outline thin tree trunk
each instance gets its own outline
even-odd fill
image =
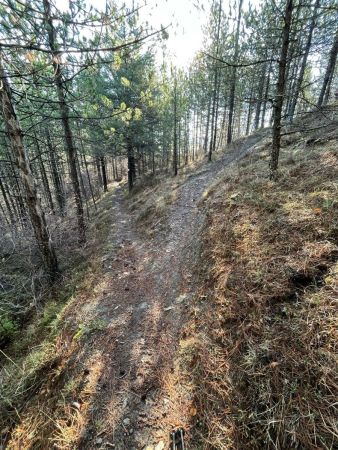
[[[10,221],[13,225],[15,223],[14,216],[6,191],[3,183],[1,177],[1,172],[0,175],[0,190],[1,192],[6,206],[10,220]]]
[[[48,128],[46,128],[46,135],[47,145],[49,152],[49,157],[50,165],[55,192],[56,201],[60,210],[61,215],[63,216],[65,212],[65,194],[63,188],[62,180],[61,180],[58,168],[56,159],[55,148],[53,147],[51,139]]]
[[[232,69],[232,75],[230,89],[229,112],[228,122],[228,126],[227,143],[229,144],[232,142],[233,126],[234,107],[235,103],[236,80],[237,72],[237,68],[235,65]],[[237,26],[235,38],[235,42],[234,63],[236,64],[238,59],[239,49],[239,36],[241,19],[242,11],[242,6],[243,0],[239,0]]]
[[[262,68],[259,84],[257,96],[257,101],[255,114],[254,125],[254,130],[257,130],[259,126],[260,121],[261,109],[263,101],[263,94],[266,75],[267,65],[267,63],[265,63]],[[267,57],[267,54],[265,54],[265,57]]]
[[[211,105],[211,97],[209,96],[208,106],[207,113],[206,131],[205,132],[204,144],[203,149],[204,147],[204,153],[206,154],[208,150],[209,132],[210,113]]]
[[[52,61],[59,104],[67,152],[70,169],[70,173],[75,201],[78,226],[79,242],[84,243],[86,239],[85,230],[85,224],[83,207],[79,180],[76,162],[76,150],[75,146],[69,118],[69,108],[66,102],[63,84],[60,62],[61,55],[57,48],[55,27],[54,27],[49,0],[43,0],[44,10],[49,44],[52,54]]]
[[[81,131],[79,125],[77,127],[78,131],[78,135],[80,144],[80,148],[81,150],[80,154],[82,157],[84,165],[86,172],[86,176],[87,176],[90,193],[92,198],[95,209],[97,209],[94,193],[92,184],[88,167],[88,163],[86,158],[85,151],[81,134]]]
[[[102,179],[103,183],[104,192],[107,192],[108,190],[108,185],[107,178],[106,167],[105,160],[104,156],[101,156],[100,159],[102,175]]]
[[[219,107],[219,101],[220,83],[220,79],[218,79],[217,87],[216,92],[216,104],[215,111],[214,128],[212,131],[212,152],[215,152],[216,148],[217,132],[218,127]]]
[[[275,99],[274,112],[274,118],[272,134],[272,147],[270,165],[270,178],[275,180],[277,173],[280,149],[281,135],[281,121],[285,88],[285,82],[286,68],[290,36],[293,7],[293,0],[287,0],[284,17],[284,24],[282,36],[282,44],[279,61],[278,76]]]
[[[330,52],[329,59],[325,74],[323,83],[318,100],[317,105],[319,108],[327,103],[329,97],[330,87],[330,79],[332,78],[334,71],[337,58],[338,48],[338,28],[335,35],[335,39]]]
[[[251,88],[249,101],[247,118],[245,135],[248,135],[250,131],[251,121],[252,112],[253,106],[252,108],[253,96],[253,88]],[[256,116],[255,118],[255,126],[256,124]],[[259,118],[259,115],[258,116]]]
[[[37,156],[40,170],[42,181],[47,200],[49,205],[50,210],[54,213],[55,213],[54,203],[53,201],[52,194],[50,189],[49,182],[42,157],[41,152],[41,151],[35,130],[33,130],[33,134],[36,148],[37,152]]]
[[[218,83],[218,68],[216,64],[214,64],[214,74],[212,103],[211,124],[211,137],[209,145],[208,159],[209,163],[212,159],[213,147],[214,149],[213,140],[215,123],[216,109],[217,95],[218,95],[217,91]],[[222,2],[223,1],[219,0],[219,6],[217,23],[216,40],[216,50],[215,55],[217,59],[218,56],[219,49],[220,29],[222,10]]]
[[[294,115],[303,80],[307,62],[308,56],[311,48],[313,32],[316,24],[318,9],[321,0],[316,0],[310,25],[307,39],[305,47],[301,65],[299,73],[296,81],[294,93],[291,104],[289,112],[291,122],[292,122]]]
[[[21,128],[13,106],[11,90],[2,63],[0,56],[0,75],[2,82],[2,87],[0,90],[0,101],[7,134],[9,139],[16,159],[17,165],[24,190],[26,203],[36,239],[44,261],[45,268],[51,280],[55,279],[58,272],[58,263],[54,247],[47,226],[44,213],[41,207],[41,203],[37,193],[23,141],[23,136]]]
[[[16,208],[14,201],[12,201],[12,196],[8,185],[6,185],[8,192],[8,194],[13,206],[18,212],[18,216],[22,226],[24,227],[26,226],[27,214],[26,208],[23,199],[22,190],[20,184],[18,180],[17,173],[13,160],[8,148],[6,146],[7,155],[10,162],[13,178],[14,182],[11,188],[13,192],[16,204]]]
[[[100,159],[98,155],[95,155],[94,160],[95,158],[95,164],[98,180],[100,188],[103,187],[103,180],[102,176],[100,163]]]
[[[129,193],[133,188],[135,180],[135,165],[134,150],[131,142],[129,138],[127,138],[127,152],[128,172],[128,183]]]
[[[272,62],[270,62],[269,66],[268,71],[264,93],[263,106],[261,118],[261,128],[264,128],[265,124],[265,119],[266,111],[268,100],[269,91],[270,87],[270,77]]]
[[[177,176],[178,170],[178,158],[177,137],[177,83],[176,74],[175,72],[174,83],[174,133],[173,140],[174,138],[173,149],[173,168],[174,176]]]

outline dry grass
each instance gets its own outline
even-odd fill
[[[78,298],[89,296],[97,284],[97,280],[102,276],[102,254],[109,244],[107,238],[111,230],[112,217],[111,213],[112,191],[101,198],[95,217],[88,229],[88,241],[85,248],[72,249],[74,254],[68,258],[68,272],[63,273],[63,279],[53,292],[53,297],[37,309],[35,315],[31,317],[25,328],[17,332],[16,338],[8,348],[0,354],[0,447],[5,446],[10,449],[19,449],[74,448],[74,443],[85,424],[86,410],[90,406],[86,393],[91,385],[96,385],[96,379],[91,380],[93,371],[86,379],[85,389],[81,388],[82,379],[72,379],[70,370],[64,364],[81,344],[78,339],[73,339],[74,335],[81,330],[82,334],[102,327],[101,323],[91,323],[84,328],[68,313]],[[84,396],[81,402],[81,415],[72,402],[78,391]]]
[[[268,146],[261,146],[259,155],[247,158],[242,162],[236,174],[229,174],[205,196],[208,207],[208,215],[203,258],[206,262],[203,287],[195,306],[194,319],[190,325],[189,333],[199,337],[194,347],[193,372],[195,383],[198,414],[194,423],[196,431],[192,448],[239,450],[334,449],[338,446],[337,412],[336,315],[338,276],[338,206],[337,202],[338,156],[336,139],[309,147],[299,140],[291,142],[283,152],[280,177],[275,184],[266,178]]]
[[[181,168],[178,175],[175,177],[164,175],[151,178],[136,187],[129,196],[129,207],[130,211],[135,213],[135,220],[137,224],[146,235],[150,238],[157,231],[164,230],[167,225],[167,220],[170,206],[175,199],[177,190],[186,180],[189,176],[193,176],[203,165],[203,160],[199,159],[194,162]]]

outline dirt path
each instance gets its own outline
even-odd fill
[[[199,235],[205,216],[203,211],[197,204],[206,188],[215,181],[224,167],[248,151],[260,138],[251,138],[238,149],[219,160],[203,166],[200,171],[190,176],[177,190],[177,195],[168,212],[167,233],[159,232],[150,240],[132,226],[132,217],[126,207],[122,188],[116,191],[112,212],[115,217],[108,250],[103,259],[104,271],[103,278],[99,280],[91,298],[78,300],[72,312],[74,323],[83,323],[83,329],[89,332],[67,362],[67,371],[71,370],[82,378],[74,393],[74,404],[79,406],[81,414],[77,416],[77,427],[81,435],[78,449],[113,448],[120,450],[157,449],[168,448],[170,432],[173,426],[185,425],[184,420],[189,404],[189,393],[183,393],[184,400],[174,392],[170,394],[170,386],[166,385],[168,375],[174,371],[174,358],[179,345],[181,327],[184,322],[187,306],[197,287],[194,283],[193,273],[199,252]]]

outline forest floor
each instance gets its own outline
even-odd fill
[[[202,162],[178,177],[165,179],[157,185],[146,187],[128,197],[124,185],[116,185],[105,199],[94,228],[103,229],[104,245],[93,248],[92,262],[95,269],[79,274],[84,281],[52,322],[47,321],[52,333],[42,342],[38,340],[22,359],[8,360],[0,376],[21,396],[17,402],[8,394],[8,422],[1,420],[3,447],[11,449],[80,449],[155,450],[168,449],[172,429],[183,428],[189,449],[283,450],[288,449],[336,449],[335,400],[335,309],[338,280],[338,221],[337,192],[338,162],[336,121],[326,129],[307,133],[298,131],[283,138],[279,178],[275,183],[268,180],[269,130],[241,139],[211,163]],[[316,129],[321,118],[309,116],[304,126]],[[18,384],[26,376],[27,383]]]
[[[43,449],[49,448],[72,449],[113,448],[120,449],[168,449],[170,431],[177,427],[183,427],[189,435],[190,420],[195,414],[192,394],[187,386],[180,386],[181,370],[175,366],[188,304],[196,292],[197,284],[194,278],[200,252],[200,235],[206,215],[199,203],[205,191],[222,173],[224,169],[249,151],[263,136],[259,134],[237,142],[229,152],[211,163],[200,164],[196,171],[181,177],[178,181],[168,180],[152,195],[144,191],[132,198],[126,199],[124,186],[115,187],[112,197],[112,228],[101,256],[101,269],[90,283],[71,300],[57,317],[57,331],[53,343],[47,345],[49,357],[44,356],[33,386],[28,387],[25,402],[16,411],[16,415],[2,431],[8,449],[26,448]],[[14,366],[7,374],[13,375]]]

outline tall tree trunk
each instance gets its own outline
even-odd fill
[[[19,179],[17,175],[17,171],[13,160],[12,155],[7,147],[6,148],[7,155],[9,160],[12,173],[12,177],[14,181],[10,187],[8,183],[6,186],[8,191],[8,195],[12,203],[13,207],[17,210],[18,214],[19,220],[22,226],[26,227],[27,213],[22,193],[22,188],[19,182]],[[14,196],[14,202],[12,196],[12,192]]]
[[[338,28],[335,35],[335,39],[330,52],[329,59],[324,78],[323,83],[318,100],[317,105],[319,107],[325,105],[328,100],[329,96],[330,86],[330,80],[333,76],[334,71],[337,58],[338,48]]]
[[[237,68],[235,65],[232,69],[232,74],[230,87],[229,110],[228,125],[227,142],[229,145],[232,141],[233,127],[233,121],[235,100],[236,84]],[[242,9],[243,0],[239,0],[238,15],[236,32],[235,39],[234,63],[237,64],[238,57],[239,51],[239,37]]]
[[[49,152],[49,157],[50,165],[55,192],[56,199],[61,215],[63,216],[65,212],[65,193],[64,193],[62,181],[60,176],[56,159],[56,155],[55,148],[53,147],[51,139],[48,128],[46,128],[46,135],[47,145]]]
[[[174,176],[177,176],[178,170],[178,156],[177,129],[177,81],[176,74],[175,72],[174,81],[174,132],[173,141],[174,139],[173,146],[173,168]]]
[[[53,201],[52,194],[50,189],[48,177],[45,168],[38,139],[35,131],[33,128],[33,134],[36,148],[37,152],[37,156],[40,170],[42,181],[46,197],[50,209],[54,214],[55,212],[54,203]]]
[[[2,86],[0,90],[0,101],[7,134],[13,150],[16,160],[25,195],[26,203],[36,239],[44,261],[45,268],[51,280],[55,279],[58,272],[58,263],[54,247],[47,226],[44,213],[41,207],[41,203],[37,193],[23,141],[23,136],[21,128],[13,106],[12,95],[8,80],[2,65],[2,60],[0,55],[0,75],[2,82]]]
[[[104,156],[100,156],[101,169],[102,173],[102,177],[104,192],[107,192],[108,190],[108,185],[106,169],[106,165]]]
[[[318,9],[321,0],[316,0],[314,7],[312,18],[310,24],[306,43],[300,69],[298,76],[296,80],[294,91],[292,98],[290,107],[289,112],[290,121],[292,122],[297,104],[305,72],[307,62],[309,53],[311,48],[313,32],[316,24]]]
[[[136,173],[135,172],[135,164],[134,151],[130,138],[127,138],[127,153],[128,173],[128,187],[130,192],[133,188],[135,180]]]
[[[82,137],[81,134],[81,130],[79,126],[77,123],[78,137],[80,144],[80,155],[82,158],[85,169],[88,182],[88,184],[91,196],[95,209],[97,209],[97,207],[95,199],[94,192],[90,175],[88,167],[88,163],[86,157],[85,150]]]
[[[250,95],[248,109],[247,117],[246,128],[245,134],[248,135],[250,131],[251,121],[252,112],[253,106],[252,107],[253,101],[253,86],[250,91]],[[253,79],[252,81],[252,86],[253,84]],[[256,126],[256,123],[255,124]]]
[[[69,118],[69,108],[66,102],[61,69],[61,55],[57,48],[56,33],[52,17],[49,0],[43,0],[44,10],[49,46],[53,57],[52,61],[59,104],[64,133],[66,147],[70,169],[70,174],[75,201],[78,226],[79,242],[84,243],[86,239],[85,232],[85,226],[84,213],[77,167],[76,160],[76,150],[75,146]]]
[[[217,92],[218,86],[218,78],[219,72],[218,68],[216,64],[214,64],[214,74],[212,102],[211,125],[211,136],[209,146],[208,159],[209,163],[212,159],[213,148],[214,148],[213,142],[216,114],[216,106],[218,94]],[[219,4],[217,24],[216,41],[216,50],[215,54],[216,58],[218,57],[220,40],[220,29],[222,10],[222,2],[223,1],[219,0]]]
[[[7,182],[3,181],[2,185],[3,193],[7,198],[8,202],[13,214],[13,218],[14,222],[20,222],[20,223],[23,227],[24,225],[22,222],[22,215],[20,210],[21,209],[17,207],[16,200],[15,202],[16,199],[13,194],[10,190]],[[7,172],[1,172],[0,170],[0,177],[3,177],[3,180],[8,176]]]
[[[210,113],[211,105],[211,97],[209,96],[208,106],[207,113],[207,117],[205,133],[203,149],[204,149],[204,153],[206,154],[208,150],[209,134]]]
[[[188,110],[186,115],[185,122],[185,135],[184,154],[184,165],[187,165],[189,161],[189,125],[190,117],[189,110]]]
[[[215,152],[216,148],[217,134],[218,127],[219,107],[219,100],[220,94],[219,96],[220,90],[220,80],[218,76],[218,81],[216,91],[216,101],[215,110],[214,127],[212,131],[211,141],[212,139],[212,152]]]
[[[103,180],[101,170],[100,159],[99,155],[96,154],[94,158],[95,162],[95,164],[98,180],[100,188],[103,186]]]
[[[263,101],[264,91],[264,86],[266,77],[267,63],[264,63],[260,76],[260,78],[257,95],[257,99],[255,115],[254,124],[254,130],[257,130],[259,127],[261,111]],[[265,57],[267,57],[267,53],[265,53]]]
[[[293,4],[293,0],[287,0],[284,17],[284,23],[282,37],[282,44],[279,61],[278,70],[278,76],[275,99],[274,110],[274,117],[272,135],[272,147],[270,165],[270,178],[275,180],[277,173],[280,149],[281,135],[281,123],[285,86],[286,81],[285,79],[288,51],[290,39],[290,33],[292,20]]]
[[[14,216],[6,191],[3,183],[1,177],[1,172],[0,175],[0,190],[2,194],[5,204],[7,209],[11,224],[13,224],[15,223]]]
[[[270,86],[270,78],[272,62],[270,62],[267,74],[267,77],[264,91],[263,106],[261,117],[261,128],[264,128],[265,124],[265,118],[268,101],[269,92]]]

